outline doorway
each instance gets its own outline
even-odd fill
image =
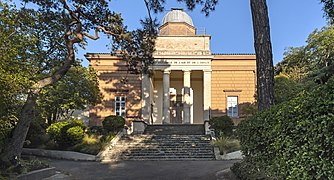
[[[170,104],[170,113],[171,123],[174,124],[182,124],[183,105],[182,98],[182,94],[173,95],[173,93],[170,98],[171,99]]]

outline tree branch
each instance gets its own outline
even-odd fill
[[[95,30],[95,36],[91,35],[87,33],[83,32],[83,35],[93,40],[95,40],[99,39],[99,35],[98,35],[100,28],[105,34],[109,35],[118,36],[118,34],[116,34],[110,31],[108,31],[104,28],[102,26],[98,26]]]

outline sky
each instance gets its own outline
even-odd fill
[[[253,42],[253,31],[249,0],[220,0],[214,12],[213,10],[207,18],[203,12],[202,14],[200,5],[192,11],[187,10],[183,3],[178,3],[177,0],[166,0],[168,1],[165,5],[166,9],[164,12],[154,15],[160,23],[165,14],[172,8],[184,8],[186,12],[190,15],[196,28],[201,29],[205,28],[207,34],[211,35],[211,53],[255,53]],[[308,35],[317,28],[319,29],[326,25],[326,20],[323,16],[322,5],[318,0],[267,0],[271,33],[271,37],[273,52],[273,60],[275,64],[283,59],[284,50],[288,47],[296,47],[305,45]],[[122,14],[125,23],[130,31],[140,27],[139,20],[148,15],[143,0],[113,0],[109,3],[111,9]],[[83,65],[87,66],[88,62],[84,57],[84,53],[111,52],[106,46],[108,43],[107,37],[101,34],[102,38],[96,41],[89,41],[86,50],[80,49],[77,55],[78,58],[84,59]]]

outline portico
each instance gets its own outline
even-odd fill
[[[209,119],[209,110],[211,103],[211,56],[202,56],[202,58],[191,58],[193,59],[185,58],[181,59],[176,57],[162,60],[157,61],[152,68],[153,72],[153,76],[143,80],[147,82],[142,85],[149,86],[148,88],[144,87],[143,90],[148,90],[142,94],[149,94],[149,89],[154,89],[151,93],[152,98],[143,103],[143,111],[151,110],[151,112],[142,114],[147,114],[148,122],[152,122],[155,124],[200,124]],[[154,106],[151,109],[147,106]]]

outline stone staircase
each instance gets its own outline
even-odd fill
[[[114,147],[112,147],[104,158],[104,160],[214,160],[215,158],[213,148],[210,143],[210,138],[204,135],[204,129],[203,125],[149,125],[145,130],[144,134],[127,136],[121,138]]]

